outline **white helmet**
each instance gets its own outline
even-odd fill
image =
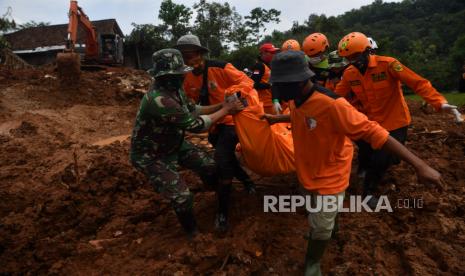
[[[368,37],[369,43],[370,41],[371,49],[378,49],[378,46],[376,42],[372,37]]]

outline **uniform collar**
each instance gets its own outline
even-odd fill
[[[312,96],[314,92],[317,88],[319,85],[315,83],[313,83],[313,84],[308,94],[307,94],[303,96],[301,94],[296,98],[294,99],[294,103],[296,107],[297,108],[298,108],[303,104]]]
[[[377,67],[377,63],[376,56],[374,55],[369,55],[369,58],[368,67]]]

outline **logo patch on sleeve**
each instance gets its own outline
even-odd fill
[[[305,118],[306,124],[309,130],[312,130],[316,128],[317,127],[317,123],[316,119],[315,119],[312,117],[307,117]]]
[[[395,70],[393,71],[399,72],[403,71],[403,67],[401,63],[399,62],[395,62],[393,63],[392,64],[392,68]]]

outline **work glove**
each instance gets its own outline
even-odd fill
[[[276,113],[277,114],[281,114],[282,110],[282,108],[279,102],[280,101],[274,100],[273,101],[273,106]]]
[[[459,123],[464,121],[464,120],[461,114],[457,109],[457,106],[446,104],[448,103],[445,103],[441,105],[441,109],[444,111],[446,111],[452,113],[455,117],[455,121]]]

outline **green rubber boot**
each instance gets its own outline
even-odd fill
[[[308,244],[307,251],[305,259],[305,271],[304,276],[322,276],[320,265],[320,261],[328,244],[330,240],[317,240],[309,239]]]

